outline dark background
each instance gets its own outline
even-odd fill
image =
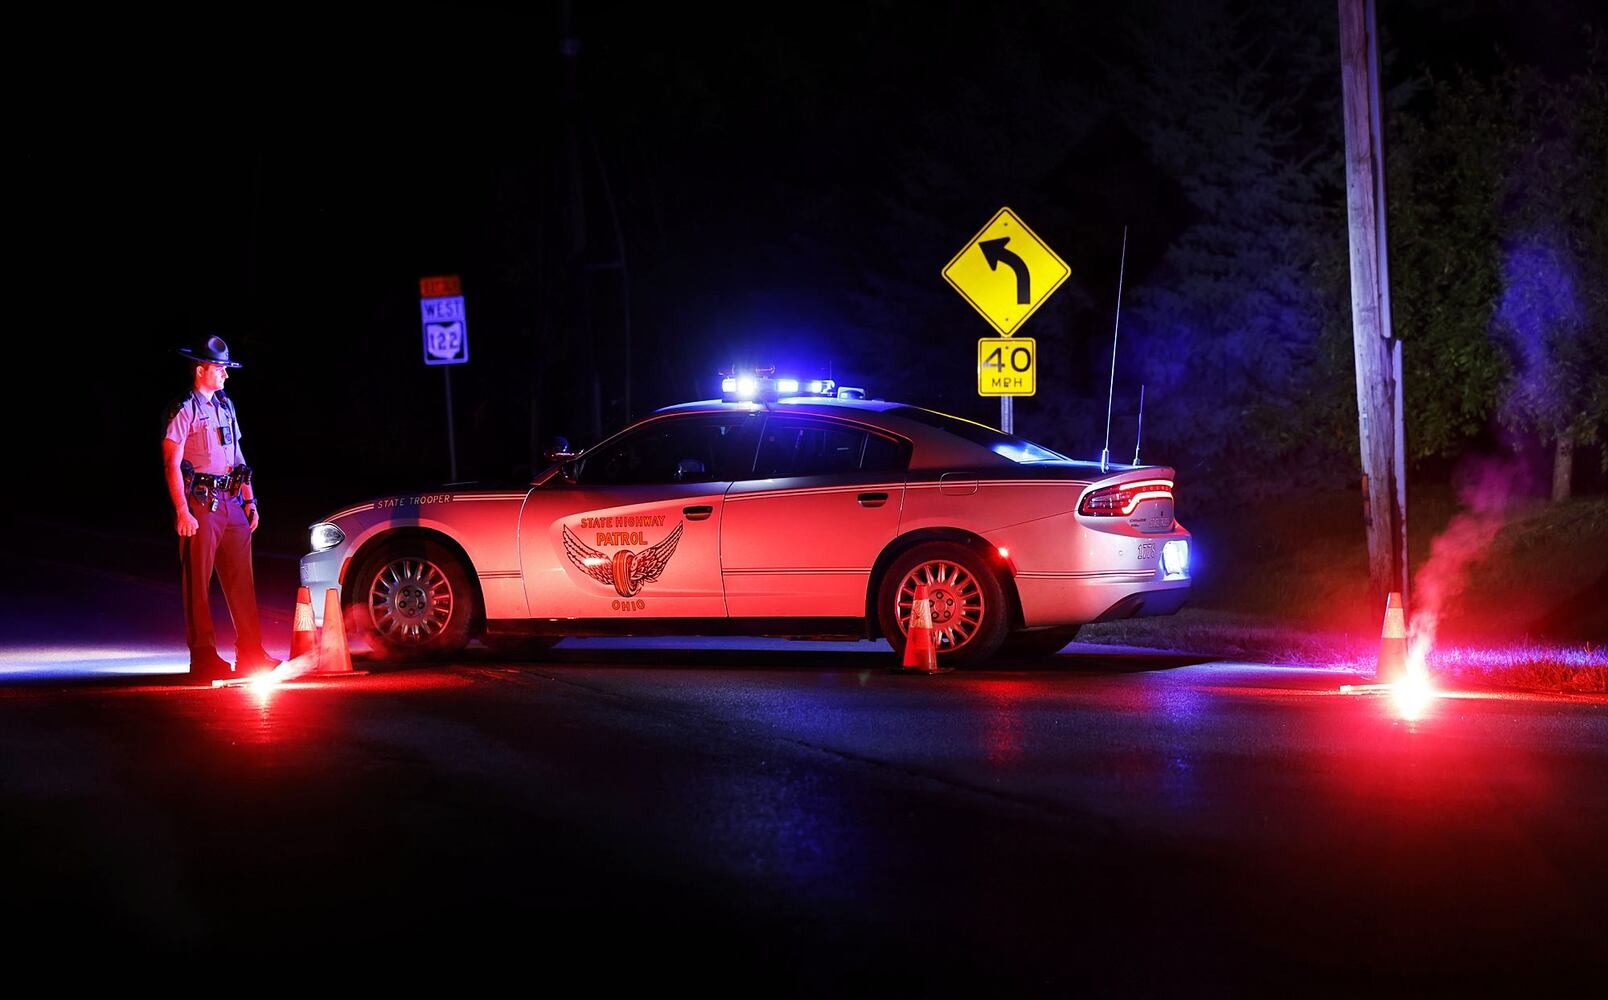
[[[1019,404],[1017,431],[1088,458],[1099,453],[1104,397],[1122,229],[1131,227],[1126,282],[1132,295],[1166,281],[1166,251],[1195,220],[1185,177],[1155,156],[1137,107],[1113,100],[1126,80],[1167,77],[1174,67],[1134,40],[1190,8],[1150,2],[1118,16],[1105,5],[874,3],[745,9],[739,16],[617,3],[540,4],[520,14],[434,10],[385,17],[275,10],[270,17],[115,15],[23,22],[14,39],[12,156],[13,338],[5,386],[27,485],[8,492],[9,512],[163,529],[170,516],[157,465],[161,416],[188,376],[174,348],[215,332],[247,366],[232,378],[272,545],[299,550],[307,522],[359,496],[447,479],[442,371],[421,364],[417,278],[462,274],[472,361],[452,371],[461,479],[525,477],[553,433],[582,444],[659,405],[715,395],[717,370],[736,362],[821,370],[884,395],[995,423],[998,406],[974,395],[972,341],[991,332],[938,271],[1001,204],[1015,208],[1072,267],[1072,277],[1022,332],[1041,338],[1041,395]],[[1494,73],[1506,59],[1565,74],[1582,66],[1581,24],[1602,19],[1595,5],[1385,2],[1386,85],[1428,71]],[[1265,19],[1334,53],[1333,3],[1220,5],[1252,39]],[[1340,138],[1338,53],[1329,84],[1297,97],[1295,143],[1331,155]],[[1138,330],[1122,349],[1114,452],[1130,447],[1137,365],[1164,348]],[[1168,427],[1164,400],[1151,458],[1205,479]],[[1356,473],[1341,419],[1326,482],[1348,484]],[[1343,219],[1343,188],[1323,192]]]

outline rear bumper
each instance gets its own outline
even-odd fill
[[[1096,618],[1093,622],[1105,622],[1123,620],[1136,617],[1161,616],[1175,613],[1186,603],[1189,596],[1189,586],[1182,587],[1132,594],[1118,601]]]
[[[1020,575],[1015,579],[1025,627],[1077,624],[1174,613],[1188,600],[1190,589],[1190,580],[1163,581],[1159,572],[1147,573],[1114,572],[1056,575]]]

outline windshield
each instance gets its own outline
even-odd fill
[[[975,422],[918,407],[896,407],[885,412],[891,415],[899,416],[948,433],[986,448],[1003,457],[1020,464],[1050,461],[1069,461],[1065,456],[1025,439],[1019,438]]]

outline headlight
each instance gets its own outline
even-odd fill
[[[345,539],[344,532],[334,524],[328,523],[318,523],[311,527],[311,547],[314,552],[325,551],[341,544]]]
[[[1165,579],[1183,579],[1188,577],[1189,551],[1189,542],[1181,538],[1164,542],[1162,553],[1162,563]]]

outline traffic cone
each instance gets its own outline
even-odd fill
[[[352,662],[345,633],[338,588],[333,587],[326,590],[324,621],[319,643],[317,674],[353,674]]]
[[[931,605],[927,586],[919,583],[915,589],[902,664],[903,670],[930,673],[939,673],[931,615]]]
[[[317,649],[317,639],[310,590],[304,586],[298,589],[294,618],[289,658],[294,659]]]
[[[1406,678],[1407,640],[1403,602],[1400,592],[1391,592],[1388,597],[1381,635],[1380,649],[1376,671],[1376,681],[1380,683],[1396,683]]]

